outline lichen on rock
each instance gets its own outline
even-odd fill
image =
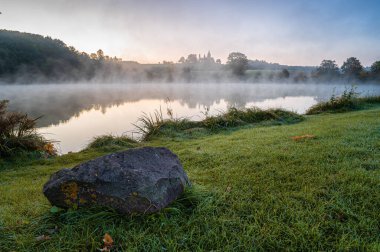
[[[86,162],[77,166],[72,169],[63,169],[52,175],[49,181],[44,185],[43,192],[52,205],[58,206],[64,208],[73,208],[91,206],[99,206],[110,207],[122,213],[149,213],[156,212],[165,207],[177,198],[184,190],[186,186],[190,186],[190,182],[177,156],[167,149],[163,148],[144,147],[111,154]]]

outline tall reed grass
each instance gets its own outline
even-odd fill
[[[47,140],[41,135],[36,131],[36,122],[39,118],[34,119],[30,118],[25,114],[18,112],[11,112],[7,111],[8,101],[4,100],[5,101],[0,101],[0,157],[8,157],[16,155],[22,152],[38,152],[42,154],[52,155],[56,155],[56,150],[52,142]]]
[[[344,112],[351,111],[359,109],[367,104],[373,104],[380,103],[380,96],[375,96],[359,97],[359,93],[356,91],[355,87],[351,87],[350,89],[346,89],[340,96],[332,95],[329,100],[324,102],[320,102],[313,106],[309,108],[306,112],[307,115],[317,114],[324,113],[331,113]]]
[[[165,120],[161,108],[153,113],[155,114],[148,114],[144,113],[138,120],[138,123],[134,125],[142,135],[142,140],[148,140],[152,137],[168,131],[183,131],[197,128],[201,128],[211,132],[244,125],[272,121],[278,124],[287,123],[294,123],[303,120],[303,116],[299,115],[296,113],[280,109],[271,109],[263,110],[255,107],[240,109],[232,107],[225,112],[215,116],[209,116],[207,112],[205,119],[198,121],[193,121],[186,119],[174,119],[172,116]]]

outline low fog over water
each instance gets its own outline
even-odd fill
[[[210,107],[210,114],[216,114],[226,109],[230,106],[240,107],[249,107],[256,106],[262,108],[280,107],[302,113],[319,101],[328,99],[333,94],[339,94],[352,86],[339,84],[248,84],[242,83],[220,84],[123,84],[97,85],[79,84],[21,85],[1,86],[0,93],[0,100],[5,99],[10,100],[9,107],[10,111],[22,111],[33,117],[43,116],[38,122],[39,129],[47,138],[59,141],[58,147],[62,153],[81,150],[94,136],[106,134],[120,135],[124,134],[133,135],[136,128],[132,125],[143,112],[150,113],[161,107],[164,113],[167,107],[173,108],[174,116],[180,118],[185,117],[194,120],[200,120],[205,116],[201,113]],[[357,86],[356,91],[363,95],[380,95],[380,85],[362,84]]]

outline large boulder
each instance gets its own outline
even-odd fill
[[[190,182],[177,156],[167,149],[163,148],[144,147],[111,154],[81,164],[71,169],[63,169],[52,175],[50,179],[43,187],[43,193],[53,205],[63,208],[74,208],[86,206],[100,206],[111,207],[119,212],[128,214],[133,213],[151,213],[156,212],[168,205],[178,197],[184,190],[185,186],[190,186]]]

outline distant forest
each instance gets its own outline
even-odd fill
[[[62,41],[38,35],[14,31],[0,30],[0,79],[4,82],[18,82],[22,83],[37,82],[49,82],[53,81],[60,82],[74,81],[91,80],[96,76],[98,71],[105,72],[113,72],[119,68],[118,64],[122,59],[112,58],[105,56],[101,50],[90,55],[86,53],[77,51],[74,47],[68,46]]]
[[[73,46],[67,46],[63,41],[39,35],[14,31],[0,30],[0,83],[57,83],[80,82],[101,82],[106,83],[119,82],[201,82],[286,82],[331,82],[342,81],[357,82],[361,81],[380,82],[380,61],[374,62],[370,67],[364,68],[357,58],[351,57],[346,60],[341,67],[338,67],[334,60],[323,60],[319,67],[299,66],[290,66],[256,60],[250,60],[243,54],[239,52],[230,53],[225,64],[219,59],[214,59],[209,51],[207,55],[191,54],[186,57],[181,57],[177,63],[164,61],[158,64],[140,64],[136,62],[124,61],[118,58],[105,55],[101,49],[94,53],[89,54],[77,51]]]

